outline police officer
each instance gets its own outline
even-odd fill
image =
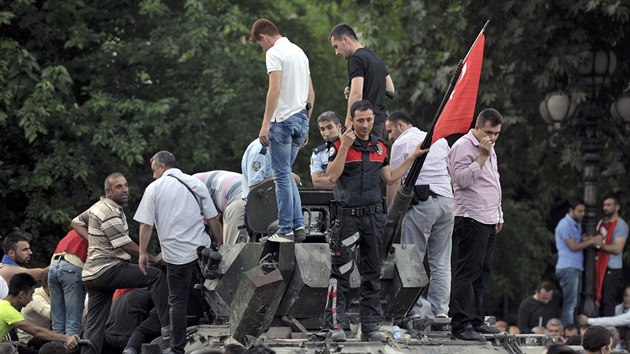
[[[329,180],[335,184],[334,195],[335,199],[333,233],[331,237],[331,285],[337,284],[336,299],[328,302],[326,309],[326,320],[328,328],[332,330],[331,341],[346,341],[346,336],[343,328],[348,328],[345,294],[349,287],[349,276],[354,267],[354,252],[359,246],[360,256],[359,270],[362,278],[360,298],[361,340],[387,342],[387,336],[378,329],[382,318],[380,300],[381,248],[384,235],[385,213],[380,187],[380,177],[387,183],[391,183],[403,177],[415,159],[429,150],[420,150],[420,144],[399,167],[393,170],[389,168],[386,147],[383,141],[370,134],[374,124],[374,112],[370,102],[363,100],[354,103],[351,108],[352,127],[339,138],[330,143],[328,172]],[[336,309],[332,310],[335,302]]]
[[[327,143],[332,140],[338,138],[341,130],[341,125],[338,117],[336,113],[332,111],[327,111],[319,115],[317,121],[320,133],[325,141],[325,143],[315,148],[312,152],[310,169],[312,182],[314,188],[326,189],[330,189],[334,188],[334,184],[328,179],[327,170],[329,156]]]
[[[270,155],[268,152],[267,147],[265,147],[260,143],[259,139],[256,139],[250,143],[243,155],[241,163],[242,175],[242,199],[247,200],[250,188],[255,185],[272,176],[273,174]]]

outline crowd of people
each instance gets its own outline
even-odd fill
[[[249,189],[272,176],[276,187],[278,227],[262,242],[302,242],[307,238],[298,187],[301,179],[291,171],[297,155],[307,142],[309,118],[316,102],[308,60],[302,49],[282,36],[271,20],[259,19],[252,26],[250,39],[265,51],[269,84],[259,137],[250,143],[242,158],[241,173],[217,170],[188,175],[179,169],[174,154],[165,150],[155,154],[149,162],[154,181],[147,186],[133,218],[139,225],[138,243],[131,237],[124,210],[130,194],[126,176],[115,172],[105,178],[103,198],[71,220],[72,230],[60,240],[46,269],[25,268],[31,259],[30,238],[18,230],[4,237],[4,255],[0,269],[0,290],[7,289],[0,303],[0,335],[6,336],[14,326],[19,330],[20,352],[44,352],[47,342],[63,341],[69,351],[77,348],[79,335],[91,341],[98,352],[138,354],[141,344],[156,339],[165,353],[185,353],[188,298],[199,249],[250,241],[243,223]],[[313,187],[333,189],[332,219],[330,243],[332,269],[330,277],[336,299],[326,303],[325,324],[332,341],[346,341],[349,322],[346,315],[350,273],[357,267],[362,277],[360,303],[361,340],[387,342],[388,336],[381,328],[380,277],[386,211],[414,160],[426,154],[426,160],[413,188],[413,200],[402,221],[402,243],[414,244],[418,261],[427,257],[431,276],[426,300],[431,306],[424,310],[421,298],[407,315],[412,318],[428,312],[432,318],[450,318],[453,338],[468,341],[486,341],[484,335],[513,330],[507,325],[490,326],[484,321],[483,298],[491,276],[496,240],[503,226],[502,195],[495,147],[504,119],[494,108],[483,109],[476,118],[474,127],[451,146],[441,138],[428,149],[419,148],[427,133],[413,126],[413,118],[401,110],[388,114],[383,100],[396,92],[383,59],[362,45],[353,29],[344,23],[333,27],[329,39],[334,52],[348,61],[347,111],[344,118],[329,110],[316,119],[324,143],[313,150],[310,169]],[[597,248],[597,300],[601,305],[603,318],[577,317],[580,326],[625,320],[627,306],[615,308],[621,277],[621,254],[629,228],[619,217],[619,200],[612,196],[604,199],[604,215],[596,235],[582,235],[580,221],[584,214],[584,202],[572,201],[567,215],[558,225],[556,236],[559,258],[556,272],[562,291],[562,302],[551,283],[542,282],[533,295],[524,300],[519,310],[518,331],[564,336],[582,333],[575,320],[583,261],[581,251],[591,246]],[[147,250],[155,228],[162,252],[155,256]],[[456,250],[455,271],[451,272],[451,250]],[[381,194],[380,181],[387,183],[387,198]],[[390,154],[384,139],[393,140]],[[90,347],[80,347],[81,353],[91,353]]]

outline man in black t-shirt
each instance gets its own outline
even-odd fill
[[[550,282],[541,282],[537,287],[536,292],[523,300],[519,307],[517,324],[522,334],[532,333],[541,334],[545,334],[545,326],[550,319],[558,318],[561,312],[560,299],[560,295],[554,293],[555,288]]]
[[[336,54],[348,60],[348,81],[349,92],[347,96],[348,102],[345,123],[346,128],[350,128],[352,124],[350,110],[355,101],[366,100],[370,102],[374,108],[375,120],[372,134],[384,139],[386,113],[384,105],[384,99],[388,91],[393,95],[395,91],[393,82],[382,59],[373,52],[365,48],[358,40],[355,32],[349,25],[341,23],[333,28],[329,37],[332,46]]]

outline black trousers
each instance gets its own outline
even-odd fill
[[[464,217],[455,217],[454,228],[454,245],[457,250],[457,262],[453,282],[450,305],[451,324],[453,332],[459,332],[471,328],[476,328],[484,323],[483,304],[484,293],[490,279],[495,250],[496,226],[481,223],[473,219]]]
[[[147,276],[141,272],[138,265],[125,262],[120,263],[104,271],[98,278],[83,282],[88,294],[88,312],[83,337],[92,341],[97,349],[97,353],[101,353],[104,340],[106,323],[109,316],[114,290],[121,288],[148,287],[154,304],[158,309],[159,317],[163,327],[169,326],[168,288],[166,280],[159,269],[152,267],[147,267]],[[89,354],[93,351],[84,345],[81,349],[81,354]]]
[[[348,238],[359,232],[360,236],[358,243],[359,260],[358,265],[362,281],[360,291],[360,307],[361,329],[364,334],[379,330],[380,323],[383,319],[380,303],[380,294],[381,252],[384,234],[385,215],[381,213],[365,216],[338,216],[341,241]],[[346,316],[347,304],[345,295],[350,288],[349,277],[352,269],[342,274],[338,271],[337,267],[333,266],[331,277],[337,279],[338,286],[337,291],[337,318],[340,328],[348,328],[349,324]],[[332,311],[332,304],[330,300],[325,312],[326,321],[328,328],[333,328]],[[350,258],[357,259],[353,253]]]
[[[622,269],[615,269],[607,268],[604,278],[602,288],[602,298],[600,306],[600,316],[605,317],[614,316],[615,306],[622,300],[621,293],[621,288],[623,273]]]

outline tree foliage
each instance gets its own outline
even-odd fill
[[[502,112],[506,120],[497,147],[503,191],[503,202],[506,224],[499,237],[492,286],[488,295],[490,312],[498,311],[498,302],[508,299],[514,307],[543,279],[552,279],[556,260],[553,229],[566,210],[562,202],[572,195],[583,195],[581,139],[576,139],[579,121],[585,116],[594,114],[599,119],[598,128],[609,132],[601,167],[607,167],[613,151],[622,148],[618,131],[608,112],[609,103],[624,92],[630,71],[628,46],[624,45],[629,39],[630,4],[621,1],[593,0],[571,1],[494,1],[480,2],[464,0],[444,2],[402,1],[356,1],[358,30],[371,45],[386,59],[399,93],[396,105],[409,111],[418,121],[419,125],[428,128],[458,61],[464,57],[484,23],[489,19],[477,110],[492,106]],[[569,92],[577,108],[574,120],[566,122],[558,146],[550,146],[546,125],[540,117],[538,106],[547,93],[560,89]],[[595,96],[582,67],[589,73],[590,53],[599,50],[612,50],[619,61],[614,75],[609,78]],[[622,191],[628,182],[624,175],[599,181],[600,191]]]
[[[151,180],[147,159],[163,148],[175,153],[184,172],[220,169],[238,171],[243,149],[258,135],[267,85],[263,52],[248,41],[250,24],[258,17],[269,17],[287,37],[302,47],[309,57],[316,94],[315,116],[325,110],[345,111],[342,89],[346,84],[346,61],[334,56],[327,35],[335,23],[346,22],[356,28],[362,42],[384,58],[398,90],[396,101],[386,103],[390,111],[401,108],[410,112],[420,127],[428,128],[458,60],[463,58],[484,22],[490,18],[477,110],[491,105],[503,113],[506,119],[498,146],[506,225],[499,238],[490,306],[494,312],[500,299],[518,303],[540,279],[552,277],[554,263],[553,227],[564,211],[560,203],[569,196],[582,194],[581,141],[575,138],[578,118],[587,114],[602,117],[597,124],[608,133],[602,168],[622,145],[615,137],[619,131],[606,110],[611,98],[621,94],[628,84],[630,56],[628,51],[630,4],[617,0],[499,1],[353,0],[323,1],[283,0],[275,2],[202,0],[72,1],[0,0],[0,182],[0,235],[18,227],[33,234],[38,257],[43,264],[71,218],[98,200],[105,176],[116,170],[127,175],[131,194],[129,211],[134,210],[144,188]],[[568,91],[577,107],[576,119],[567,123],[558,147],[549,145],[547,129],[537,110],[545,94],[560,89]],[[617,56],[617,69],[595,97],[581,68],[589,63],[591,50],[613,50]],[[618,190],[629,182],[624,176],[599,181],[601,190]],[[296,167],[307,181],[309,150],[299,154]],[[310,147],[320,145],[320,138],[311,119]]]

